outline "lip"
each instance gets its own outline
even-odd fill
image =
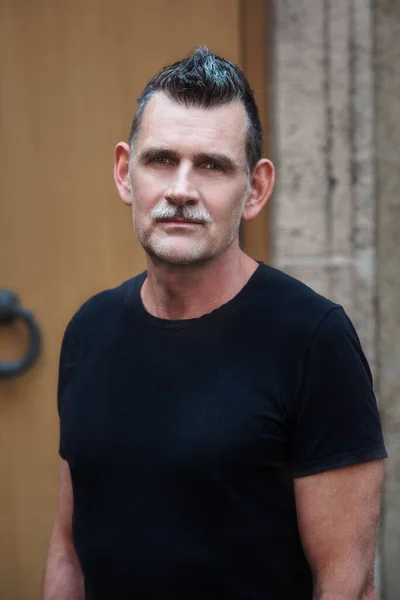
[[[175,219],[177,220],[171,219],[162,219],[157,222],[168,225],[181,226],[197,226],[202,225],[202,223],[198,221],[190,221],[182,219]]]

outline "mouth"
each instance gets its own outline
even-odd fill
[[[190,220],[182,218],[177,217],[175,218],[168,218],[158,219],[157,221],[161,223],[168,223],[182,225],[202,225],[204,221],[194,220]]]

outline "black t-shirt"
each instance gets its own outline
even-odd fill
[[[312,580],[297,528],[293,478],[386,457],[370,372],[355,332],[343,309],[294,279],[262,263],[236,298],[201,318],[174,321],[154,317],[145,310],[139,295],[145,272],[112,290],[105,291],[88,300],[72,319],[65,333],[60,361],[59,406],[61,425],[60,455],[70,464],[74,498],[73,531],[76,549],[84,575],[87,599],[210,600],[312,600]]]

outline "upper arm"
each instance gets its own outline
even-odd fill
[[[295,479],[294,483],[298,524],[303,548],[311,569],[316,587],[348,590],[345,586],[354,585],[354,589],[362,589],[373,588],[373,578],[376,532],[379,514],[383,472],[383,463],[379,460],[332,470],[309,476]]]
[[[60,458],[59,469],[59,496],[57,512],[53,532],[53,541],[58,542],[64,546],[66,550],[73,550],[72,531],[73,496],[71,478],[69,466],[66,460]]]
[[[290,444],[299,530],[304,550],[312,571],[316,590],[325,590],[334,598],[363,598],[362,589],[368,589],[373,594],[373,577],[376,531],[379,513],[383,471],[382,459],[387,456],[369,367],[354,328],[341,308],[333,308],[320,322],[312,337],[302,364],[297,392],[291,413],[291,431]],[[325,597],[318,591],[315,598]]]
[[[377,404],[372,385],[371,372],[355,331],[343,310],[336,307],[328,313],[319,324],[312,337],[300,368],[299,380],[295,401],[289,409],[290,419],[290,447],[294,477],[303,477],[338,468],[385,458],[387,454],[385,449]]]
[[[72,531],[72,518],[73,508],[71,480],[68,463],[60,458],[60,486],[58,510],[52,533],[45,569],[42,599],[47,600],[58,598],[63,599],[81,599],[85,598],[83,576],[73,542]]]

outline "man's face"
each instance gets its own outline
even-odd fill
[[[233,243],[237,243],[239,226],[248,188],[248,179],[245,148],[247,121],[244,106],[238,101],[214,108],[186,107],[171,100],[162,93],[157,93],[150,100],[145,109],[141,126],[131,154],[129,171],[132,193],[132,208],[134,229],[141,244],[149,254],[168,263],[181,264],[192,264],[210,260],[221,254]]]

